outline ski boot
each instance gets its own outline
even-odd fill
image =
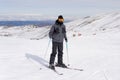
[[[55,70],[55,68],[54,64],[50,64],[49,67],[50,69]]]
[[[67,68],[67,67],[63,62],[62,64],[56,63],[56,65],[54,66],[58,67]]]

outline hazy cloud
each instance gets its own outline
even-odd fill
[[[91,13],[91,14],[95,12],[109,11],[116,10],[120,10],[120,0],[0,0],[0,10],[1,10],[0,14],[9,13],[9,14],[12,13],[10,14],[16,13],[37,14],[54,14],[52,15],[62,13],[67,15],[68,14],[78,15],[81,14],[86,14]]]

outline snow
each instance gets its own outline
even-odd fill
[[[115,32],[119,32],[120,30],[120,23],[119,25],[120,21],[120,12],[112,12],[114,13],[109,13],[97,15],[88,17],[74,21],[70,23],[68,23],[66,24],[68,29],[68,32],[69,30],[71,34],[81,33],[83,35],[91,35],[96,34],[110,32],[108,31],[112,32],[111,31]]]
[[[93,16],[89,16],[81,19],[76,20],[71,22],[65,23],[68,33],[68,36],[71,37],[73,36],[73,34],[77,35],[79,34],[87,36],[101,34],[101,33],[105,34],[103,33],[114,32],[120,32],[120,12],[113,12],[111,13],[106,13]],[[19,37],[23,38],[32,39],[39,39],[43,38],[48,37],[48,33],[51,26],[50,24],[50,26],[46,26],[41,28],[42,27],[38,27],[33,25],[28,25],[24,26],[15,26],[11,27],[7,26],[1,26],[0,29],[0,36],[16,37],[20,38]]]
[[[111,35],[107,34],[96,36],[86,36],[81,37],[69,38],[69,44],[68,42],[69,48],[69,53],[70,65],[74,67],[84,69],[84,71],[79,72],[79,71],[60,69],[62,68],[56,68],[58,71],[63,73],[65,75],[59,76],[52,71],[45,67],[45,65],[48,65],[49,57],[51,50],[51,46],[50,44],[49,49],[47,52],[46,58],[44,58],[45,53],[48,43],[49,39],[33,40],[17,38],[9,38],[1,37],[0,40],[0,65],[0,80],[40,80],[38,79],[47,80],[80,80],[78,79],[87,80],[106,80],[105,78],[105,74],[108,79],[109,80],[120,80],[119,73],[120,75],[120,36],[119,38],[120,32],[119,34],[115,35],[117,34]],[[67,57],[66,53],[65,42],[64,44],[64,61],[67,65]],[[42,68],[41,70],[39,69]]]
[[[4,37],[5,36],[0,36],[0,80],[120,80],[120,75],[119,77],[120,71],[120,26],[119,28],[120,23],[119,14],[111,13],[110,15],[106,14],[87,18],[83,19],[81,19],[68,23],[66,23],[68,32],[68,46],[69,62],[66,60],[68,59],[66,49],[66,44],[64,41],[64,63],[66,64],[70,63],[70,66],[73,67],[77,68],[84,69],[84,71],[78,71],[59,68],[56,68],[59,72],[65,74],[63,75],[58,75],[54,72],[46,67],[48,64],[51,51],[52,44],[50,42],[50,45],[48,49],[46,55],[46,49],[48,45],[49,41],[48,37],[41,39],[37,40],[29,39],[30,38],[36,38],[37,34],[37,38],[41,38],[41,35],[44,34],[44,35],[48,34],[49,29],[49,25],[48,27],[37,28],[33,28],[33,26],[21,27],[23,28],[17,27],[12,27],[3,29],[3,27],[0,27],[0,32],[10,33],[14,34],[14,36],[10,36]],[[80,31],[82,34],[82,36],[78,36],[72,37],[72,35],[76,30],[76,34]],[[93,22],[83,26],[78,26],[82,23],[87,21],[95,21]],[[108,30],[102,31],[100,30],[101,26],[106,29]],[[117,28],[114,26],[118,25],[118,27]],[[91,28],[89,28],[93,25],[95,25]],[[97,33],[94,36],[93,33]],[[29,33],[27,32],[29,29]],[[103,25],[106,24],[108,25]]]
[[[23,38],[32,39],[40,39],[46,37],[48,33],[50,26],[40,27],[39,27],[32,25],[25,25],[27,26],[23,26],[19,27],[21,26],[7,27],[8,26],[4,27],[5,26],[1,27],[0,28],[0,36],[14,37],[18,37],[19,39],[19,37]]]

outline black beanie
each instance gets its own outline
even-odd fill
[[[63,17],[64,16],[60,15],[59,14],[58,19],[63,19]]]

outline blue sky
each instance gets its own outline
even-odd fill
[[[19,14],[23,14],[40,15],[44,15],[55,16],[61,14],[67,16],[82,16],[93,15],[99,13],[115,11],[120,11],[120,0],[0,0],[0,14],[14,15],[15,13],[15,15]]]

